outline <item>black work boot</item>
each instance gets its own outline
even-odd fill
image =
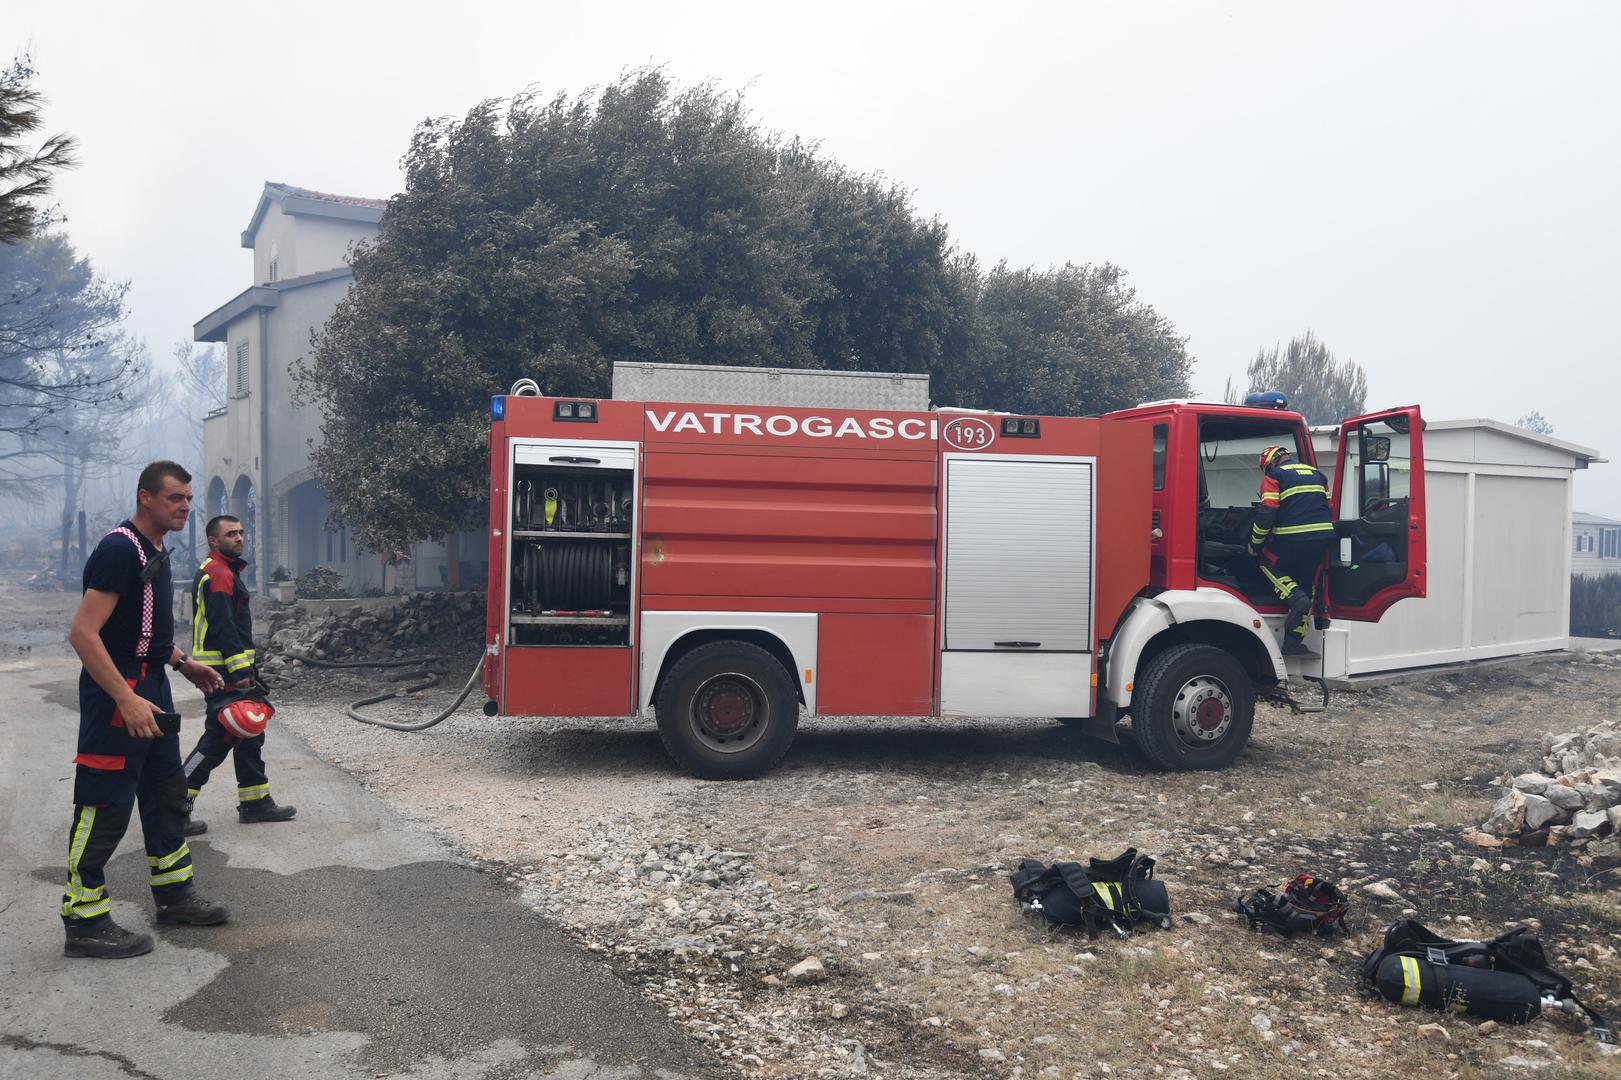
[[[1307,646],[1302,635],[1286,632],[1281,649],[1282,656],[1309,656],[1314,655]]]
[[[158,903],[157,908],[157,921],[161,924],[179,924],[203,926],[223,924],[228,918],[228,911],[224,905],[205,899],[192,888],[188,888],[167,903]]]
[[[104,915],[90,920],[72,919],[64,921],[65,930],[64,957],[129,958],[145,954],[154,948],[154,940],[151,934],[131,931],[119,926],[110,916]]]
[[[204,834],[209,830],[206,822],[194,820],[192,816],[195,798],[188,798],[185,802],[185,815],[182,828],[183,836],[188,837]]]
[[[1312,597],[1303,589],[1298,589],[1288,598],[1288,608],[1284,624],[1285,630],[1294,632],[1303,639],[1313,604]]]
[[[296,806],[280,806],[276,804],[271,796],[267,795],[251,801],[239,804],[239,820],[243,823],[280,822],[292,819],[296,814]]]

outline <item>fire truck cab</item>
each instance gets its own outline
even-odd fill
[[[1260,484],[1259,451],[1275,443],[1316,464],[1305,421],[1276,401],[1244,406],[1171,401],[1091,418],[565,399],[518,393],[492,399],[489,599],[484,684],[491,714],[655,718],[666,749],[685,770],[711,779],[760,776],[786,755],[801,715],[1059,717],[1116,741],[1122,717],[1147,760],[1164,769],[1215,769],[1234,761],[1250,735],[1257,696],[1293,703],[1345,669],[1345,636],[1332,620],[1376,620],[1398,599],[1425,595],[1422,418],[1413,406],[1344,422],[1331,488],[1338,541],[1320,588],[1312,657],[1284,659],[1279,646],[1283,608],[1246,549]]]

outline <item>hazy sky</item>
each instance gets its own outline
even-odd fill
[[[72,238],[107,274],[131,280],[135,330],[159,353],[250,282],[250,255],[238,243],[265,179],[348,194],[386,197],[400,186],[399,161],[415,123],[530,86],[573,93],[614,79],[625,67],[661,63],[676,80],[742,87],[764,125],[820,140],[831,155],[860,170],[881,171],[914,190],[918,209],[947,221],[958,244],[990,263],[1113,262],[1189,339],[1200,394],[1216,396],[1257,350],[1308,328],[1369,371],[1371,406],[1420,402],[1431,418],[1546,414],[1559,436],[1618,458],[1579,477],[1577,507],[1621,518],[1621,269],[1621,62],[1621,3],[1369,3],[759,4],[395,4],[34,4],[5,0],[0,27],[6,49],[33,48],[50,128],[77,136],[84,166],[58,183]]]

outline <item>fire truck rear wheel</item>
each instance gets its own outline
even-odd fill
[[[671,757],[687,772],[705,779],[748,779],[764,774],[781,762],[795,737],[800,709],[791,677],[778,660],[763,648],[744,642],[720,641],[703,644],[680,658],[666,675],[655,700],[655,711],[661,739]]]
[[[1170,771],[1221,769],[1235,760],[1247,742],[1252,728],[1254,703],[1251,681],[1242,664],[1228,652],[1210,645],[1184,644],[1170,647],[1149,661],[1134,695],[1132,725],[1139,749],[1153,766]]]

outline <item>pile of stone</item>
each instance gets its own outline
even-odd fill
[[[1497,783],[1506,789],[1482,826],[1481,832],[1504,843],[1525,846],[1570,846],[1596,858],[1621,861],[1621,721],[1611,721],[1586,731],[1544,736],[1542,771],[1503,776]]]
[[[273,674],[303,665],[298,657],[337,662],[398,658],[430,651],[453,655],[476,650],[484,636],[485,598],[482,592],[428,592],[361,601],[304,602],[270,610],[258,635],[263,644],[260,668]]]

